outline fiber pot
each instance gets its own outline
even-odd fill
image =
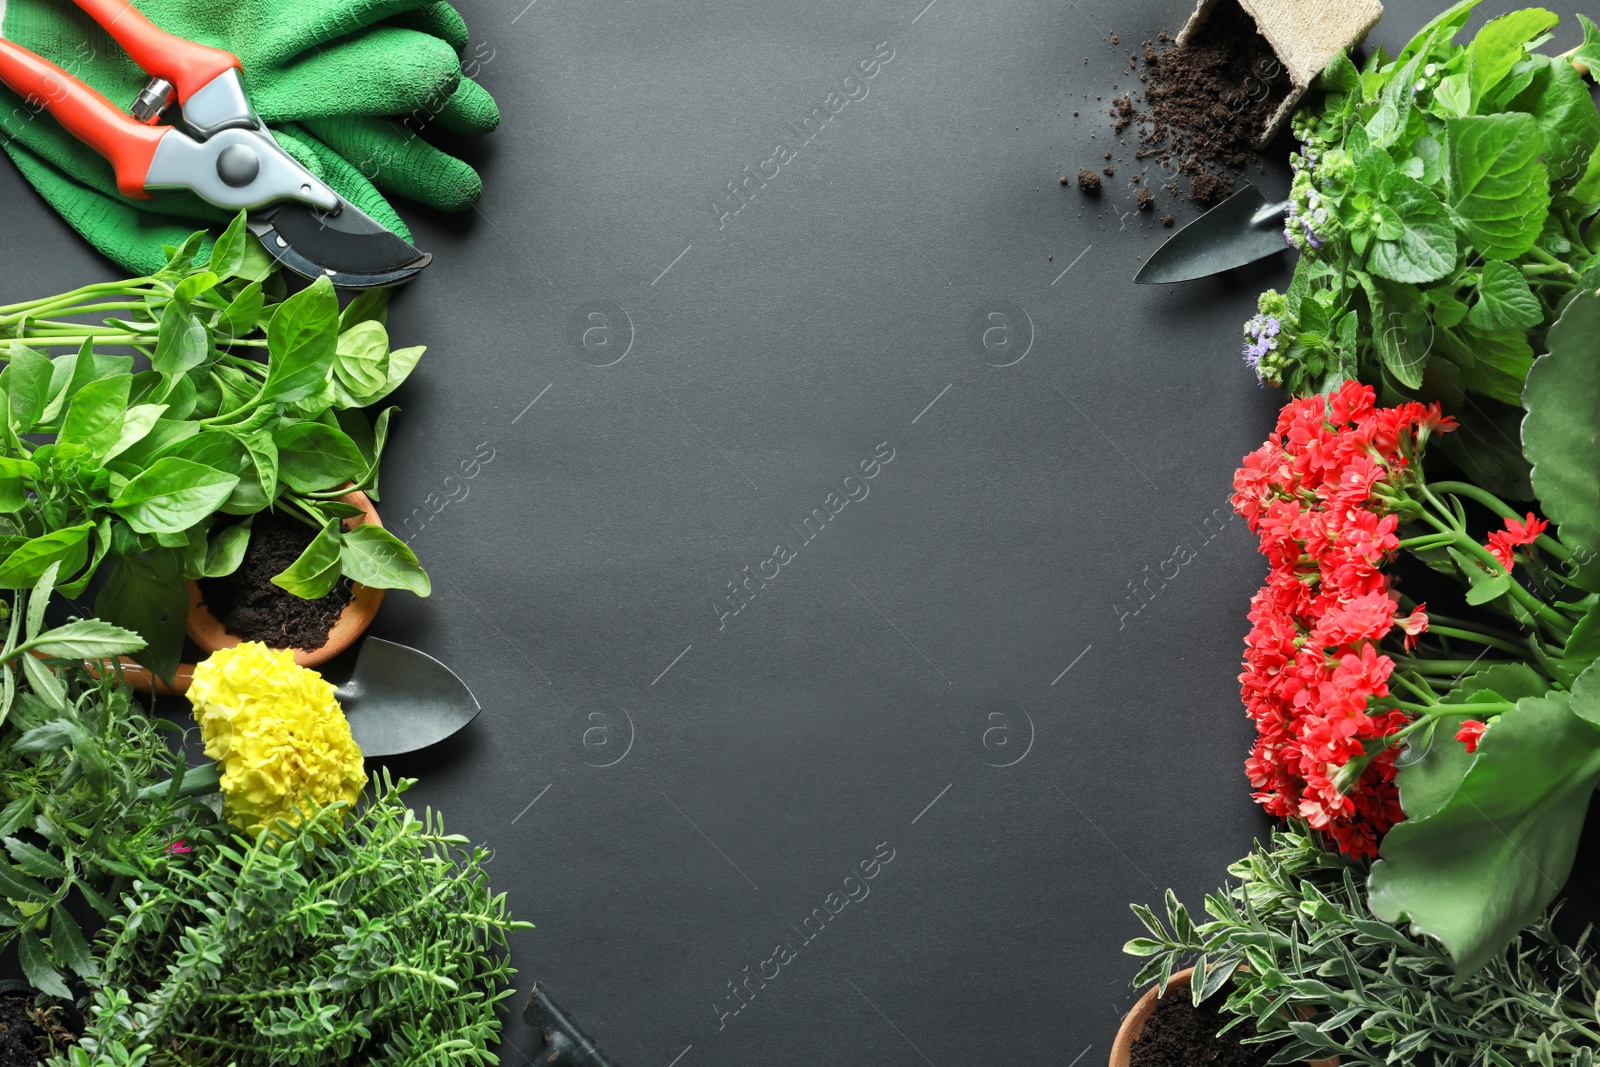
[[[315,649],[294,649],[294,660],[299,666],[314,667],[327,662],[347,649],[367,630],[383,599],[384,590],[355,583],[352,587],[352,596],[331,628],[327,640]],[[190,580],[188,584],[190,607],[187,623],[187,637],[207,655],[220,649],[238,645],[242,639],[226,630],[205,605],[197,582]],[[183,694],[192,682],[193,664],[180,664],[172,685],[151,677],[151,672],[123,657],[124,676],[138,691],[169,695]],[[344,520],[344,529],[349,530],[361,525],[383,525],[373,504],[364,492],[354,491],[340,498],[342,502],[361,509],[362,515]]]
[[[1146,1023],[1156,1010],[1158,985],[1148,989],[1125,1015],[1115,1038],[1110,1054],[1109,1067],[1130,1067],[1133,1046],[1142,1035]],[[1193,968],[1187,968],[1173,974],[1168,982],[1167,995],[1188,995]],[[1312,1062],[1306,1067],[1338,1067],[1338,1057]]]

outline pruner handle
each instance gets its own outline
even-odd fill
[[[39,101],[67,131],[108,160],[114,169],[119,191],[132,198],[151,199],[144,186],[158,142],[173,130],[169,127],[152,127],[141,124],[88,85],[42,57],[13,42],[0,38],[0,81],[26,99]]]
[[[240,61],[232,53],[178,37],[156,26],[127,0],[75,0],[78,6],[93,18],[128,54],[138,66],[153,76],[164,79],[173,85],[180,104],[228,70],[240,68]]]

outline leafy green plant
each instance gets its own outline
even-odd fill
[[[1395,777],[1406,819],[1389,831],[1369,880],[1374,913],[1440,939],[1465,974],[1483,965],[1554,900],[1571,868],[1592,795],[1600,780],[1600,576],[1600,456],[1594,437],[1595,412],[1600,410],[1600,293],[1586,291],[1575,296],[1548,335],[1549,352],[1537,360],[1527,378],[1523,439],[1540,505],[1559,525],[1560,538],[1539,537],[1538,544],[1554,565],[1529,557],[1525,564],[1529,584],[1479,571],[1467,596],[1468,604],[1503,615],[1497,627],[1517,627],[1522,634],[1484,637],[1486,657],[1474,664],[1400,660],[1400,683],[1432,701],[1412,728]],[[1432,492],[1450,501],[1440,512],[1465,516],[1461,497],[1487,506],[1497,517],[1515,514],[1504,502],[1469,484],[1433,483]],[[1469,707],[1487,726],[1471,752],[1453,739],[1454,713]],[[1419,553],[1434,566],[1472,576],[1471,564],[1431,548]]]
[[[1228,871],[1239,883],[1206,897],[1208,921],[1196,922],[1170,889],[1166,895],[1166,923],[1141,904],[1133,908],[1150,935],[1129,941],[1124,951],[1148,959],[1135,982],[1165,982],[1188,959],[1195,962],[1191,991],[1196,1004],[1228,987],[1225,1010],[1236,1017],[1228,1028],[1253,1018],[1261,1043],[1287,1042],[1270,1062],[1286,1064],[1337,1056],[1344,1067],[1423,1063],[1439,1067],[1511,1067],[1523,1064],[1593,1066],[1600,1043],[1600,972],[1590,959],[1586,936],[1572,947],[1562,945],[1543,916],[1470,978],[1457,978],[1450,955],[1426,938],[1417,939],[1369,914],[1362,897],[1362,866],[1325,851],[1303,828],[1275,831],[1269,849],[1258,848]]]
[[[77,620],[46,629],[43,615],[58,564],[50,565],[32,592],[18,592],[10,609],[4,645],[0,652],[0,777],[0,899],[0,949],[15,943],[24,973],[36,988],[55,997],[71,997],[66,974],[88,979],[99,972],[72,908],[82,902],[105,919],[119,913],[114,902],[130,879],[155,877],[172,861],[167,848],[175,836],[217,821],[211,810],[186,799],[195,788],[215,790],[216,776],[189,775],[115,677],[90,675],[82,662],[134,651],[143,645],[137,635],[97,620]]]
[[[242,559],[250,534],[250,516],[266,508],[284,508],[320,531],[301,557],[273,581],[297,596],[313,599],[330,591],[341,575],[368,585],[429,593],[429,581],[409,548],[378,526],[340,527],[357,510],[338,500],[353,487],[378,496],[378,465],[393,407],[370,420],[358,409],[386,398],[409,374],[423,349],[390,350],[384,324],[386,296],[365,293],[343,311],[327,278],[279,301],[282,285],[240,215],[219,239],[206,265],[194,263],[201,234],[174,251],[166,268],[151,277],[88,286],[63,295],[0,308],[0,338],[12,337],[0,383],[0,588],[26,588],[52,564],[60,564],[61,592],[76,597],[102,570],[108,574],[95,602],[95,614],[145,637],[147,666],[170,678],[180,657],[187,601],[182,579],[230,574]],[[80,321],[111,313],[101,325]]]
[[[482,865],[488,854],[449,834],[430,810],[419,819],[402,801],[410,780],[392,781],[385,772],[374,795],[340,824],[342,802],[311,812],[297,828],[282,821],[252,843],[238,837],[197,847],[192,867],[169,869],[162,879],[139,880],[123,900],[126,909],[100,932],[89,1033],[56,1067],[99,1067],[143,1063],[160,1066],[383,1063],[387,1067],[498,1062],[487,1046],[500,1032],[495,1006],[510,994],[505,935],[530,925],[508,918],[503,895],[492,895]]]
[[[1246,350],[1264,380],[1299,394],[1330,390],[1351,377],[1379,385],[1387,404],[1410,396],[1442,400],[1464,425],[1444,449],[1480,484],[1510,498],[1528,498],[1527,467],[1514,445],[1522,384],[1545,332],[1584,278],[1600,284],[1600,186],[1600,117],[1578,68],[1584,52],[1556,59],[1536,52],[1559,18],[1538,7],[1492,19],[1464,46],[1453,42],[1478,0],[1463,0],[1430,22],[1392,59],[1378,49],[1360,71],[1341,55],[1318,78],[1316,101],[1296,115],[1294,130],[1301,142],[1286,234],[1303,252],[1287,294],[1267,293],[1247,332],[1255,343]],[[1590,43],[1600,38],[1592,22],[1580,15]]]

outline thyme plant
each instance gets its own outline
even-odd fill
[[[1366,867],[1324,849],[1302,828],[1274,831],[1269,849],[1258,848],[1228,870],[1239,884],[1206,896],[1207,921],[1197,923],[1169,889],[1165,924],[1146,905],[1132,907],[1151,935],[1129,941],[1124,951],[1148,959],[1135,982],[1166,981],[1187,960],[1194,959],[1192,994],[1196,1004],[1228,988],[1225,1011],[1236,1017],[1226,1030],[1251,1017],[1260,1036],[1249,1043],[1282,1044],[1270,1063],[1289,1064],[1337,1056],[1343,1067],[1387,1067],[1394,1064],[1429,1064],[1438,1067],[1509,1067],[1527,1065],[1593,1067],[1600,1042],[1600,969],[1588,958],[1587,933],[1572,946],[1563,945],[1552,930],[1549,915],[1540,918],[1479,972],[1460,980],[1449,954],[1432,939],[1413,939],[1397,927],[1371,917],[1362,890]]]

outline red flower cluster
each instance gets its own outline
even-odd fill
[[[1335,838],[1343,852],[1356,856],[1375,856],[1381,835],[1404,816],[1393,781],[1395,750],[1385,747],[1342,792],[1333,783],[1339,768],[1365,754],[1367,742],[1392,734],[1408,720],[1401,710],[1368,713],[1369,698],[1386,696],[1393,663],[1376,645],[1399,627],[1409,647],[1428,625],[1422,609],[1397,619],[1397,598],[1380,568],[1398,547],[1397,518],[1374,492],[1381,487],[1397,488],[1430,432],[1455,428],[1434,404],[1378,409],[1371,387],[1348,381],[1331,396],[1294,399],[1281,411],[1274,434],[1236,471],[1232,503],[1258,537],[1271,568],[1267,582],[1252,600],[1241,694],[1259,733],[1246,767],[1257,801],[1278,817],[1300,816]]]
[[[1513,569],[1513,548],[1533,544],[1548,526],[1547,521],[1536,518],[1530,511],[1523,522],[1508,516],[1504,521],[1505,530],[1489,532],[1487,548],[1508,572]]]

